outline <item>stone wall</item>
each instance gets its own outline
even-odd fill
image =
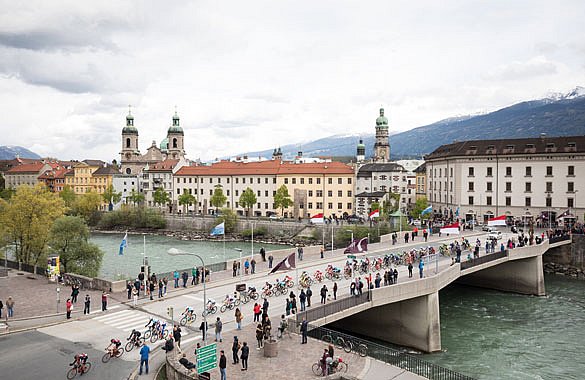
[[[572,235],[572,244],[552,248],[543,256],[544,268],[545,273],[551,273],[570,276],[577,278],[585,278],[585,235]]]

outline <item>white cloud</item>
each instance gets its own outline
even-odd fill
[[[579,15],[585,14],[585,3],[578,1],[555,3],[543,1],[499,4],[495,3],[446,1],[417,3],[330,1],[248,1],[101,2],[89,5],[73,1],[0,2],[0,101],[2,144],[20,145],[38,150],[39,154],[71,158],[117,158],[128,103],[133,105],[142,150],[164,138],[176,105],[185,131],[188,157],[206,159],[304,141],[335,134],[371,133],[380,104],[386,107],[393,130],[405,130],[455,115],[495,109],[519,101],[539,97],[551,91],[564,91],[585,82],[583,67],[585,29]]]

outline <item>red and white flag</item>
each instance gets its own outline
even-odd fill
[[[379,209],[377,209],[370,212],[369,217],[372,218],[379,218],[380,214],[379,213]]]
[[[310,221],[314,224],[323,224],[324,222],[324,217],[323,213],[319,213],[311,217]]]
[[[440,233],[443,234],[459,234],[460,232],[459,228],[459,224],[457,221],[456,223],[449,225],[443,226],[445,227],[440,228]]]
[[[488,219],[488,226],[506,226],[506,215],[502,215],[494,218]]]

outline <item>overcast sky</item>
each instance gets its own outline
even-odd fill
[[[41,155],[70,159],[119,159],[122,129],[131,103],[142,152],[154,141],[161,143],[177,106],[184,132],[188,158],[208,160],[223,156],[306,141],[330,135],[372,133],[380,104],[386,108],[391,130],[402,131],[453,116],[494,110],[520,101],[544,97],[550,92],[566,92],[578,85],[585,85],[585,0],[568,1],[434,1],[176,1],[0,1],[0,145],[22,145]]]

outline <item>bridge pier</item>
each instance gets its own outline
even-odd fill
[[[331,327],[378,339],[394,344],[411,347],[426,352],[435,352],[441,350],[440,320],[439,313],[439,300],[438,291],[429,294],[393,303],[386,304],[371,308],[356,314],[348,316],[332,323]]]
[[[496,266],[485,268],[478,266],[477,270],[471,273],[466,273],[457,280],[457,283],[473,286],[523,294],[542,296],[546,295],[544,281],[544,277],[542,255],[538,255],[517,260],[507,261]]]

